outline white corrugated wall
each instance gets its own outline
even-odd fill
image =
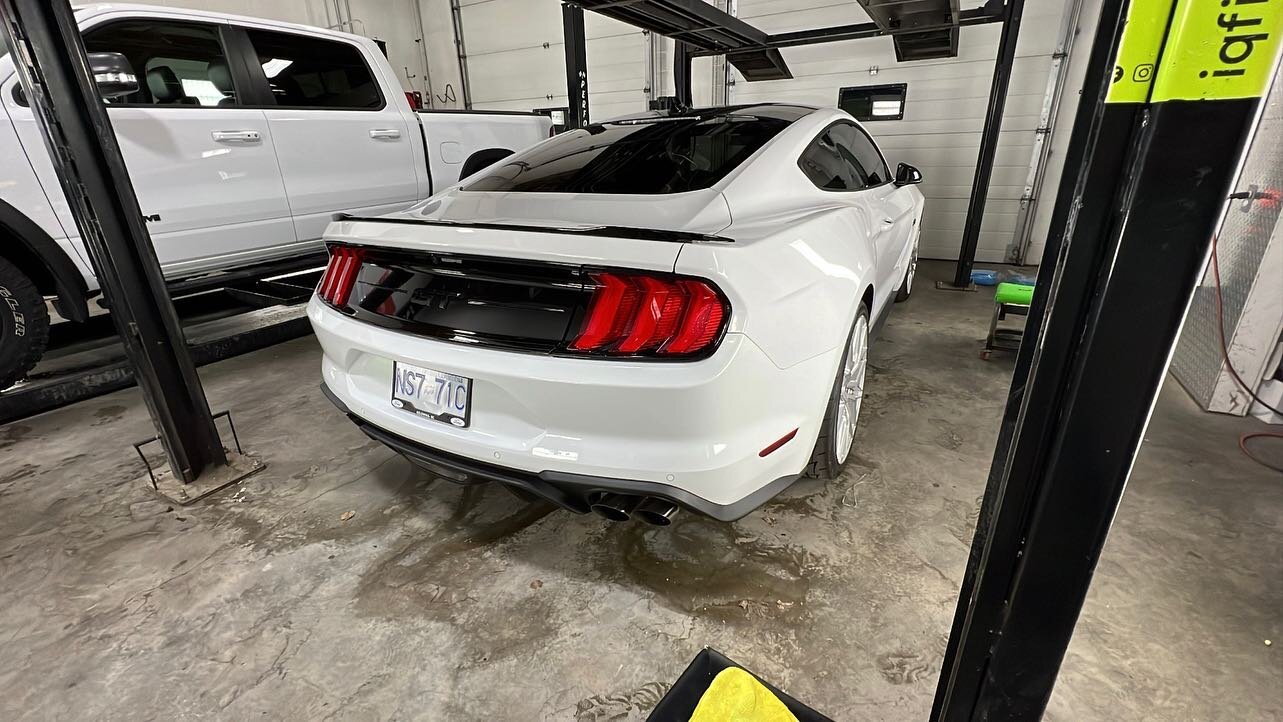
[[[567,105],[561,7],[550,0],[462,0],[461,4],[471,97],[474,108],[524,110],[538,107]],[[592,13],[584,14],[589,73],[590,118],[604,118],[645,109],[645,36],[639,29]]]

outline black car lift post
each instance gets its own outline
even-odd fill
[[[235,456],[230,464],[187,347],[107,112],[92,75],[75,18],[67,0],[0,0],[0,23],[19,76],[106,299],[116,327],[157,430],[168,461],[169,473],[160,475],[179,487],[199,480],[205,494],[236,481],[263,467],[258,461]],[[186,491],[183,501],[199,499]]]
[[[1003,14],[1002,32],[992,78],[990,91],[964,227],[962,243],[952,283],[938,281],[935,287],[948,290],[975,290],[970,278],[975,258],[995,159],[1000,136],[1002,122],[1022,19],[1024,0],[1007,0]]]
[[[568,110],[566,125],[568,129],[584,128],[589,122],[588,81],[584,19],[584,11],[580,6],[563,2],[562,7],[564,49],[567,82]]]
[[[1283,2],[1273,0],[1131,0],[1104,0],[1048,238],[939,681],[931,718],[936,721],[1038,719],[1045,709],[1166,370],[1185,313],[1202,273],[1243,152],[1259,117],[1261,99],[1277,67]]]

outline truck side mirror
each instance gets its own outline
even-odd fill
[[[906,163],[899,163],[894,182],[896,186],[902,186],[922,183],[922,173],[915,167]]]
[[[128,59],[123,54],[112,52],[87,53],[91,73],[101,96],[106,99],[132,94],[139,90],[138,80]]]

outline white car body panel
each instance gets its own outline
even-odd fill
[[[851,118],[838,110],[815,110],[779,133],[733,171],[705,190],[659,195],[450,191],[388,218],[337,222],[326,233],[327,240],[358,245],[676,273],[711,280],[727,298],[731,310],[722,342],[711,356],[696,361],[666,362],[549,356],[481,347],[420,336],[355,320],[315,297],[308,310],[324,352],[323,373],[327,389],[359,421],[447,454],[524,472],[566,474],[656,484],[692,495],[735,518],[743,502],[796,477],[810,460],[860,303],[867,299],[874,320],[887,312],[914,252],[924,200],[916,187],[888,183],[854,192],[821,191],[798,167],[798,155],[833,122]],[[458,428],[392,408],[389,398],[394,361],[473,378],[473,426]],[[731,242],[669,242],[618,237],[598,226],[645,228],[724,238]],[[767,456],[762,451],[794,430],[795,436]]]

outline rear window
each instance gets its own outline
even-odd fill
[[[616,194],[665,194],[704,189],[719,181],[792,122],[792,118],[718,113],[710,117],[692,116],[647,118],[613,122],[564,133],[550,142],[516,155],[465,185],[464,191],[542,192]]]

